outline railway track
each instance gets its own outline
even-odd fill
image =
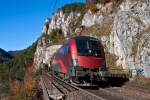
[[[148,90],[142,90],[137,87],[131,87],[127,85],[120,87],[110,87],[106,88],[90,89],[86,89],[80,88],[68,83],[65,81],[56,76],[53,76],[47,73],[44,73],[42,76],[42,77],[45,82],[46,89],[50,90],[52,86],[51,84],[53,84],[53,87],[57,88],[57,91],[58,89],[60,93],[57,93],[57,96],[62,98],[58,100],[64,99],[62,100],[149,100],[150,97],[149,92]]]
[[[47,91],[48,90],[52,88],[50,87],[53,85],[49,85],[47,84],[51,84],[52,83],[64,96],[64,98],[62,99],[67,100],[107,100],[94,94],[82,89],[75,86],[66,82],[59,78],[55,76],[51,76],[50,74],[44,73],[42,77],[42,79],[43,79],[48,86],[46,86]],[[51,98],[50,96],[49,98]]]
[[[136,99],[126,96],[122,95],[118,93],[114,93],[114,91],[108,90],[103,88],[95,89],[82,89],[66,82],[58,77],[53,75],[53,76],[49,74],[45,73],[43,74],[43,78],[47,83],[48,85],[49,83],[49,86],[46,87],[49,88],[49,90],[52,85],[50,85],[52,83],[63,95],[64,96],[63,99],[66,100],[134,100]]]

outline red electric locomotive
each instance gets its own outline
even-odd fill
[[[77,37],[73,37],[68,40],[67,41],[60,49],[58,49],[56,53],[55,53],[51,62],[53,72],[58,75],[62,77],[67,80],[69,80],[74,83],[79,84],[90,83],[94,81],[95,80],[97,81],[102,79],[102,76],[100,75],[100,71],[106,71],[107,68],[106,67],[105,56],[103,47],[100,41],[97,39],[93,37],[87,36],[75,36]]]

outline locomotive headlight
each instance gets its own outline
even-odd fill
[[[73,62],[73,66],[78,66],[78,62],[77,59],[73,59],[72,62]]]

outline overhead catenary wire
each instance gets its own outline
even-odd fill
[[[57,2],[57,0],[55,0],[52,10],[53,10],[54,13],[56,8]]]

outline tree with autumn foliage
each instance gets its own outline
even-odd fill
[[[35,72],[34,74],[34,70],[33,63],[31,62],[27,62],[26,66],[27,64],[24,78],[24,88],[26,97],[31,97],[36,95],[36,91],[37,87],[36,81],[33,76],[34,76]]]
[[[8,91],[4,90],[5,91],[1,90],[0,91],[4,91],[3,92],[4,97],[6,94],[8,97],[8,93],[10,96],[7,98],[12,97],[8,100],[20,100],[25,99],[25,91],[24,86],[30,86],[28,87],[33,88],[29,85],[26,84],[29,82],[25,82],[25,80],[28,81],[32,80],[32,71],[29,71],[29,69],[30,67],[27,66],[32,66],[27,63],[32,62],[33,62],[34,55],[36,48],[36,44],[38,43],[33,43],[32,45],[25,49],[20,51],[17,55],[16,53],[16,58],[13,59],[6,62],[0,64],[0,84],[3,84]],[[30,84],[34,84],[36,82],[31,81]],[[31,78],[29,78],[29,75],[31,75]],[[29,74],[28,76],[25,74]],[[26,85],[23,84],[25,83]]]

